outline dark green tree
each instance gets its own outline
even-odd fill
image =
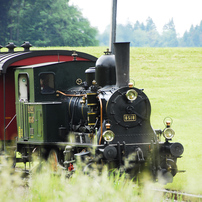
[[[8,43],[9,37],[9,33],[8,24],[10,23],[9,20],[10,20],[9,17],[9,13],[8,13],[10,8],[10,4],[11,5],[13,1],[9,0],[1,0],[0,5],[0,31],[1,29],[0,34],[0,45],[5,46],[6,43]]]
[[[97,30],[91,27],[89,21],[83,17],[80,11],[75,7],[68,4],[69,0],[48,0],[44,1],[38,0],[15,0],[13,3],[9,13],[10,14],[11,22],[9,26],[11,30],[10,38],[15,42],[19,44],[25,41],[30,41],[33,45],[38,46],[93,46],[98,45],[98,41],[96,40]]]
[[[12,41],[16,43],[17,45],[19,42],[19,40],[21,43],[24,41],[21,41],[20,40],[20,37],[21,32],[22,28],[24,25],[22,27],[22,21],[23,17],[27,17],[22,15],[23,14],[23,10],[25,6],[25,0],[13,0],[9,10],[8,12],[9,22],[7,26],[9,29],[9,41]],[[29,0],[27,0],[28,3]]]

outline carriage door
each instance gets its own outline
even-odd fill
[[[19,90],[19,104],[20,110],[19,108],[20,116],[20,126],[22,130],[21,135],[21,136],[25,141],[28,140],[28,120],[27,113],[29,96],[29,84],[28,75],[26,74],[19,74],[18,80]]]

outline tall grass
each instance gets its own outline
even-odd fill
[[[146,184],[146,186],[139,186],[132,181],[127,179],[124,175],[116,174],[114,173],[109,176],[107,169],[103,170],[102,174],[99,174],[95,171],[90,174],[92,175],[86,175],[79,169],[70,177],[67,178],[66,171],[61,170],[54,174],[49,168],[48,164],[44,163],[39,172],[34,171],[26,178],[22,178],[21,173],[17,172],[13,172],[6,161],[4,161],[0,169],[0,184],[1,182],[0,191],[1,195],[0,197],[1,201],[7,202],[8,201],[23,201],[27,202],[34,201],[80,201],[84,202],[86,201],[90,202],[99,201],[115,201],[119,202],[132,201],[163,201],[164,197],[161,193],[157,193],[151,190],[152,184]]]

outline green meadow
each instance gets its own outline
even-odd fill
[[[178,169],[187,171],[184,173],[178,173],[174,179],[173,183],[165,187],[172,189],[183,190],[192,193],[198,193],[202,194],[202,151],[201,153],[202,145],[202,64],[202,48],[131,48],[131,76],[136,82],[136,86],[140,88],[144,88],[146,93],[150,99],[152,108],[151,121],[153,128],[163,128],[163,119],[167,116],[172,117],[173,121],[172,128],[175,130],[176,134],[172,141],[174,141],[182,143],[184,147],[184,153],[182,158],[178,160]]]
[[[166,188],[184,191],[189,193],[202,194],[202,105],[202,48],[132,48],[130,50],[130,79],[134,82],[136,87],[143,89],[149,98],[152,106],[151,119],[151,124],[154,129],[164,129],[163,121],[165,117],[171,117],[173,121],[172,127],[175,131],[175,136],[172,141],[182,143],[184,147],[183,157],[178,160],[178,169],[187,171],[176,174],[172,183],[162,187]],[[76,191],[81,198],[77,201],[87,201],[89,195],[89,201],[93,200],[94,192],[98,194],[98,201],[103,201],[108,198],[110,202],[110,198],[113,194],[118,201],[132,201],[133,195],[137,188],[136,185],[123,179],[119,181],[108,179],[102,175],[98,178],[99,184],[96,180],[88,179],[84,176],[81,178],[75,176],[70,181],[65,182],[63,177],[60,182],[54,178],[56,184],[59,183],[54,189],[56,194],[60,193],[62,201],[66,195],[64,192],[69,192],[69,199],[73,199]],[[62,49],[75,50],[88,53],[97,57],[101,56],[107,47],[49,47],[44,49]],[[32,184],[34,192],[31,192],[32,196],[28,201],[35,201],[35,196],[41,195],[42,201],[46,201],[41,190],[44,184],[33,181]],[[58,198],[51,198],[52,194],[51,187],[55,187],[54,182],[50,181],[45,185],[50,187],[50,195],[46,200],[51,201]],[[86,183],[81,183],[79,179],[83,179]],[[107,185],[111,188],[107,189],[105,185]],[[25,192],[28,193],[31,187]],[[49,178],[45,175],[44,179]],[[57,190],[58,186],[62,188]],[[86,182],[90,181],[91,185]],[[34,46],[31,50],[35,50]],[[2,50],[7,52],[7,49]],[[41,175],[39,178],[42,179]],[[164,140],[162,136],[162,141]]]

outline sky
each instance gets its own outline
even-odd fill
[[[147,17],[151,17],[156,26],[158,31],[161,33],[163,26],[167,23],[173,18],[177,34],[182,37],[186,30],[189,31],[191,25],[199,25],[202,19],[202,0],[117,0],[117,24],[126,24],[129,22],[133,24],[138,20],[141,24],[143,22],[145,25]],[[87,18],[90,22],[92,26],[98,28],[99,32],[101,33],[105,30],[106,26],[110,24],[111,14],[112,0],[70,0],[69,3],[77,6],[82,13],[83,17]]]

